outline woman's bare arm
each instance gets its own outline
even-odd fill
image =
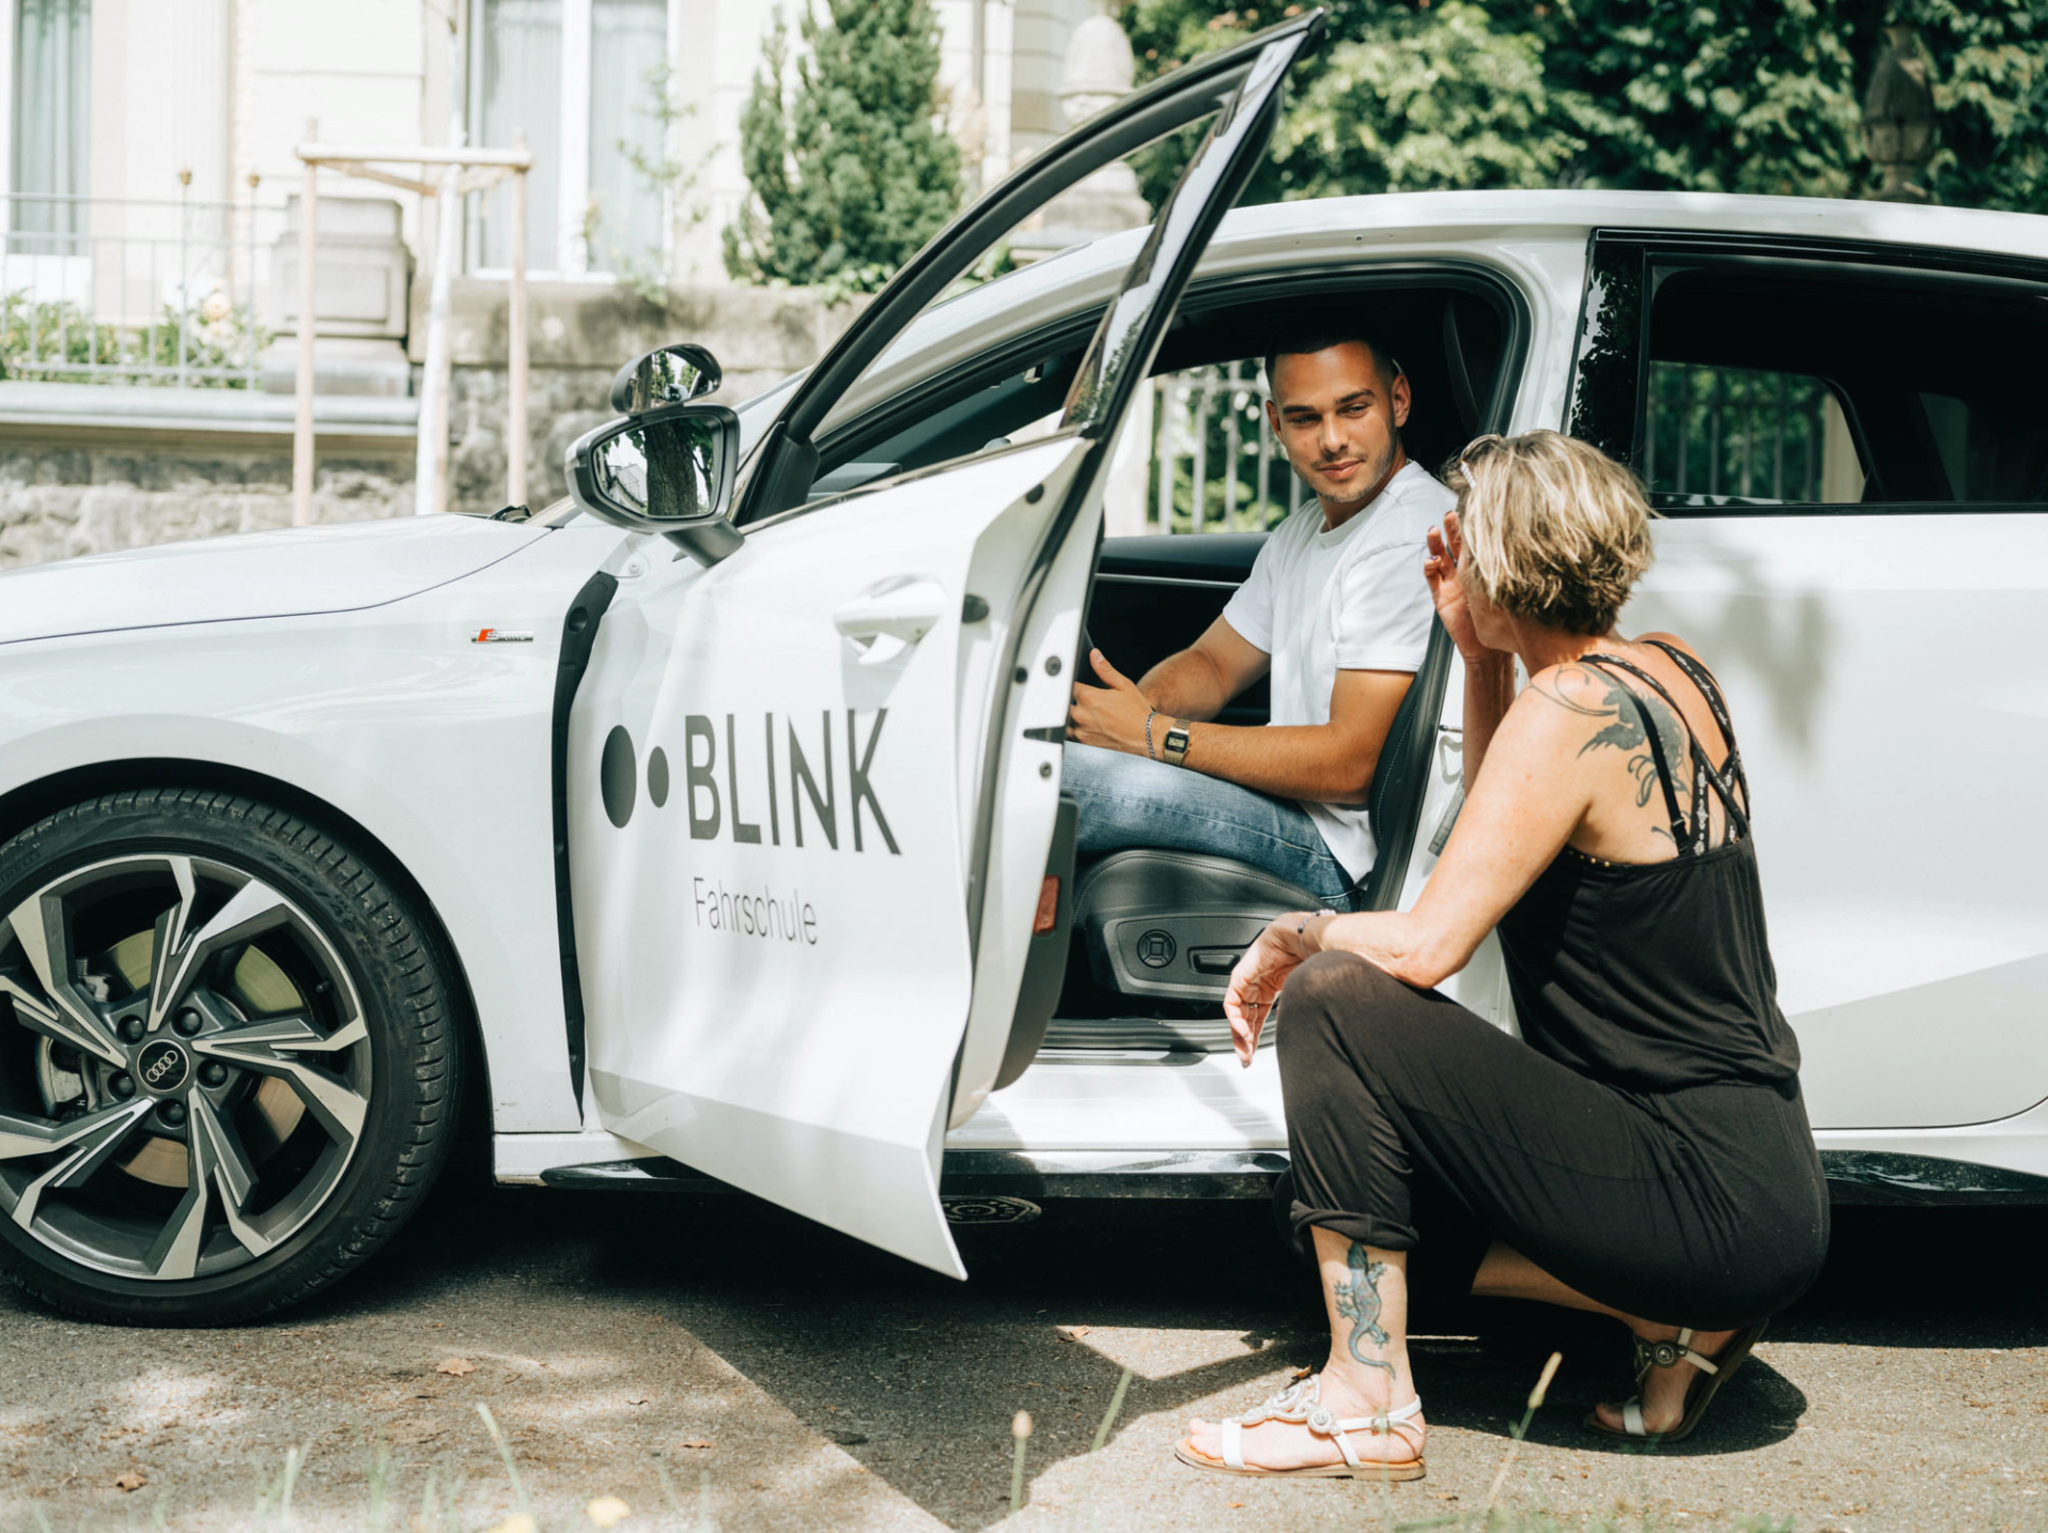
[[[1465,790],[1470,796],[1494,737],[1514,704],[1514,655],[1500,651],[1487,651],[1484,655],[1464,660],[1464,695],[1462,733],[1462,773]]]
[[[1589,730],[1585,719],[1532,688],[1507,709],[1490,735],[1487,772],[1472,780],[1468,799],[1438,864],[1413,910],[1324,917],[1309,921],[1303,934],[1307,952],[1325,948],[1356,952],[1410,984],[1430,988],[1463,968],[1480,942],[1558,854],[1583,820],[1591,802],[1592,778],[1580,756]]]
[[[1465,677],[1462,735],[1464,784],[1469,794],[1495,733],[1514,700],[1514,655],[1493,649],[1480,642],[1456,572],[1463,552],[1457,513],[1447,513],[1440,528],[1431,528],[1426,536],[1425,577],[1440,619],[1464,661]]]

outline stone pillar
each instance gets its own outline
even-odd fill
[[[1150,223],[1151,211],[1140,192],[1135,172],[1128,163],[1121,161],[1103,167],[1058,196],[1012,238],[1013,259],[1023,262]],[[1134,87],[1135,63],[1131,43],[1102,0],[1092,0],[1092,13],[1075,29],[1064,56],[1059,101],[1063,117],[1070,130],[1112,105]],[[1141,535],[1146,529],[1154,413],[1150,387],[1142,389],[1123,427],[1114,456],[1105,497],[1106,530],[1109,536]]]
[[[1863,107],[1862,136],[1865,150],[1885,177],[1885,184],[1872,195],[1875,199],[1924,204],[1932,200],[1930,192],[1919,182],[1935,148],[1935,127],[1931,83],[1916,29],[1907,25],[1891,25],[1884,28],[1886,44],[1877,61]]]
[[[1024,262],[1150,222],[1151,211],[1140,193],[1135,171],[1121,160],[1099,170],[1059,195],[1021,229],[1012,241],[1013,258]],[[1059,102],[1065,124],[1070,130],[1102,111],[1132,89],[1136,67],[1130,41],[1107,9],[1107,0],[1092,0],[1092,13],[1074,31],[1064,54]]]
[[[408,333],[412,255],[402,239],[402,209],[395,199],[322,195],[318,198],[315,322],[318,339],[316,394],[405,396],[411,392],[411,369],[402,342]],[[288,198],[285,226],[272,247],[267,325],[278,337],[262,356],[262,387],[269,392],[291,392],[296,369],[299,278],[299,195]]]

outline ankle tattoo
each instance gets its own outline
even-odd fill
[[[1387,1264],[1367,1259],[1363,1244],[1352,1242],[1348,1253],[1349,1277],[1333,1291],[1337,1314],[1353,1323],[1346,1343],[1352,1357],[1362,1364],[1394,1374],[1394,1365],[1382,1359],[1366,1356],[1360,1349],[1361,1337],[1383,1348],[1389,1340],[1389,1333],[1378,1323],[1383,1305],[1376,1285],[1388,1269]]]

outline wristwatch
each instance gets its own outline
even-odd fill
[[[1190,741],[1189,728],[1190,720],[1177,717],[1165,734],[1161,751],[1162,759],[1173,766],[1185,767],[1185,756]]]

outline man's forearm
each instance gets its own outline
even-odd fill
[[[1236,726],[1200,722],[1192,729],[1184,766],[1272,796],[1332,804],[1355,805],[1365,802],[1377,761],[1378,745],[1365,746],[1333,726]],[[1155,720],[1155,738],[1162,738],[1170,719]]]
[[[1177,717],[1201,721],[1212,719],[1230,702],[1224,679],[1211,659],[1199,650],[1191,648],[1167,657],[1145,674],[1138,684],[1150,704],[1169,719]]]

